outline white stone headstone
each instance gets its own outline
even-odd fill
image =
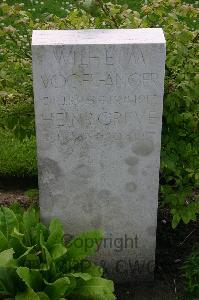
[[[34,31],[32,43],[34,90],[37,140],[41,219],[48,223],[53,216],[62,220],[66,232],[72,235],[95,228],[102,228],[105,232],[105,236],[94,259],[104,266],[110,277],[120,282],[130,280],[152,279],[155,256],[160,154],[165,64],[165,39],[162,29],[117,29],[115,30],[63,30]]]

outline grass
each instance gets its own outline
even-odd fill
[[[36,143],[34,135],[30,138],[25,138],[22,142],[18,139],[9,131],[0,129],[0,141],[1,139],[0,148],[0,176],[15,176],[20,177],[37,175],[36,151]]]

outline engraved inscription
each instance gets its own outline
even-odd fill
[[[58,46],[53,49],[53,53],[55,61],[59,64],[64,64],[68,66],[70,65],[75,66],[97,66],[101,64],[105,66],[113,66],[118,62],[124,67],[131,65],[131,66],[136,65],[145,65],[145,60],[144,55],[141,48],[135,45],[129,49],[129,47],[122,47],[120,48],[112,46],[104,46],[103,51],[99,51],[99,47],[89,46],[83,46],[77,50],[76,47],[72,46],[66,47],[62,46]]]
[[[124,74],[112,72],[108,73],[108,72],[103,74],[99,73],[91,73],[78,72],[74,73],[68,74],[61,73],[50,75],[45,74],[41,75],[41,83],[42,87],[46,88],[53,88],[60,89],[66,87],[71,87],[86,86],[90,85],[96,87],[100,87],[104,86],[106,87],[110,86],[115,87],[119,86],[130,87],[136,88],[143,85],[146,85],[147,83],[156,84],[158,80],[158,74],[150,72],[144,73],[136,73],[138,72],[128,74]]]
[[[78,48],[74,46],[57,46],[53,48],[53,54],[55,62],[59,65],[59,72],[50,73],[46,72],[42,73],[40,77],[41,88],[44,93],[40,100],[43,108],[39,112],[41,121],[48,126],[54,126],[57,143],[65,147],[69,147],[73,153],[74,148],[85,143],[93,141],[104,144],[116,143],[121,146],[124,143],[133,143],[141,137],[136,137],[139,127],[142,133],[142,137],[150,133],[154,136],[154,128],[161,122],[162,92],[158,87],[160,76],[157,72],[152,70],[146,59],[140,46],[125,47],[107,46],[82,46]],[[144,147],[138,148],[138,151]]]
[[[161,99],[162,95],[155,94],[147,95],[141,95],[137,94],[133,95],[120,95],[116,94],[108,95],[95,95],[89,94],[84,97],[80,95],[76,94],[72,94],[74,95],[62,95],[54,97],[54,98],[49,96],[49,97],[45,96],[41,98],[40,97],[41,102],[45,105],[48,105],[53,102],[56,103],[61,106],[69,106],[73,104],[75,105],[79,103],[98,104],[96,103],[105,104],[112,104],[116,103],[121,104],[121,105],[127,103],[125,104],[139,105],[144,104],[153,106],[159,104],[161,104]]]
[[[68,128],[94,128],[95,126],[99,126],[99,128],[106,127],[117,128],[118,125],[122,126],[134,124],[141,125],[144,117],[148,124],[155,124],[159,121],[161,117],[160,113],[153,111],[148,111],[140,113],[136,111],[127,111],[123,112],[113,111],[103,111],[98,113],[94,112],[84,112],[72,113],[63,109],[54,113],[42,112],[42,117],[43,121],[50,121],[48,120],[54,121],[54,124],[58,127],[65,126]]]
[[[141,261],[154,261],[155,245],[156,213],[158,200],[159,157],[161,142],[161,131],[163,100],[163,88],[165,49],[164,39],[160,29],[144,29],[88,30],[36,30],[33,35],[33,70],[35,107],[40,191],[40,206],[41,218],[48,223],[52,217],[60,218],[66,231],[73,234],[99,227],[105,230],[105,238],[109,236],[117,241],[117,247],[122,246],[120,250],[108,246],[98,250],[94,259],[99,264],[103,259],[111,276],[119,281],[132,281],[128,261],[133,267],[135,258]],[[126,242],[131,245],[133,235],[137,235],[139,242],[139,247],[134,249],[123,247]],[[124,267],[118,275],[118,260]],[[123,235],[125,229],[125,243],[118,237]],[[143,271],[138,277],[143,277],[148,274]]]

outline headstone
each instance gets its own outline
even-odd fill
[[[54,217],[60,218],[67,233],[72,235],[95,228],[103,228],[106,237],[99,246],[94,259],[104,267],[110,277],[119,282],[152,279],[155,259],[157,208],[158,202],[159,171],[165,64],[165,40],[162,29],[118,29],[114,30],[86,30],[34,31],[32,43],[34,90],[36,124],[41,217],[44,222],[48,222]]]

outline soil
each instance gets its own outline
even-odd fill
[[[29,205],[30,199],[26,196],[24,195],[24,191],[19,190],[13,191],[5,191],[1,189],[0,190],[0,205],[10,206],[12,204],[16,202],[25,207]]]
[[[185,293],[185,281],[183,276],[182,267],[185,261],[192,251],[194,245],[199,244],[199,220],[196,222],[192,222],[187,225],[181,222],[174,231],[171,226],[171,220],[168,209],[164,208],[159,208],[158,215],[157,240],[155,278],[154,282],[150,284],[135,284],[133,285],[129,284],[125,286],[116,286],[117,299],[120,300],[177,300],[186,300]],[[0,184],[0,205],[10,206],[11,204],[16,202],[25,207],[29,206],[33,202],[37,202],[39,199],[31,199],[23,193],[28,189],[23,186],[15,185],[11,187],[5,185],[4,188]]]
[[[196,222],[191,222],[187,225],[181,222],[174,231],[171,226],[171,219],[168,208],[159,208],[158,213],[157,239],[156,254],[156,260],[155,279],[153,283],[149,284],[143,284],[123,286],[118,286],[117,291],[118,299],[123,300],[186,300],[186,288],[185,279],[183,275],[182,267],[187,258],[191,253],[194,245],[199,244],[199,220]],[[198,298],[193,300],[199,300]]]

